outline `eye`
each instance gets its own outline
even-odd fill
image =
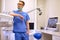
[[[19,4],[18,2],[18,5],[22,5],[24,4]]]

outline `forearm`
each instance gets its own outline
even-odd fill
[[[9,15],[14,16],[19,16],[21,15],[12,13]]]
[[[11,16],[18,16],[22,19],[24,19],[24,17],[22,15],[14,13],[10,13]]]
[[[27,28],[27,31],[31,30],[29,28],[29,24],[28,20],[26,24]]]

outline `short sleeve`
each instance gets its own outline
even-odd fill
[[[26,16],[26,21],[30,20],[30,18],[28,14]]]
[[[13,10],[13,13],[16,13],[18,11]]]
[[[14,13],[18,13],[18,12],[17,8],[16,10],[10,11],[10,14]]]

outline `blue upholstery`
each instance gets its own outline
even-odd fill
[[[37,40],[41,39],[42,35],[41,33],[36,33],[32,36],[34,36],[34,38],[39,39]]]

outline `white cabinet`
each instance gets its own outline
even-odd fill
[[[15,40],[14,34],[15,35],[12,31],[13,30],[8,30],[1,28],[1,40]]]
[[[1,13],[0,14],[0,27],[11,27],[13,24],[12,25],[13,21],[13,17],[9,15]]]
[[[42,40],[60,40],[60,32],[56,32],[47,30],[40,30],[40,31],[42,34]]]
[[[60,36],[54,36],[53,35],[52,40],[60,40]]]

